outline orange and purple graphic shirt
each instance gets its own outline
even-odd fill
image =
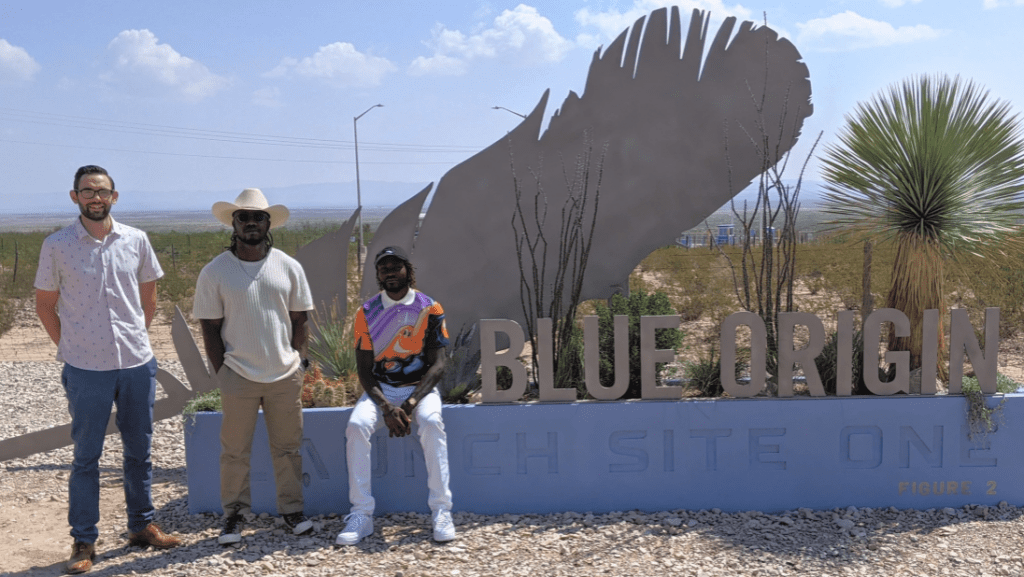
[[[385,308],[382,295],[378,294],[364,303],[359,309],[354,322],[354,340],[356,350],[372,350],[374,354],[373,375],[379,382],[394,386],[404,386],[418,383],[428,369],[425,351],[448,346],[449,340],[444,320],[444,312],[439,302],[416,290],[412,303],[407,305],[399,303]]]

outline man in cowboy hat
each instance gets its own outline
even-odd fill
[[[277,490],[277,511],[295,535],[312,531],[312,523],[304,515],[301,447],[302,433],[301,395],[308,334],[307,311],[314,309],[310,289],[300,263],[274,247],[270,230],[286,223],[290,212],[282,205],[270,206],[259,188],[244,189],[233,203],[217,202],[212,207],[213,216],[233,230],[230,248],[202,268],[197,284],[192,315],[201,322],[205,350],[220,383],[223,406],[220,467],[221,490],[224,524],[218,542],[224,546],[240,542],[244,516],[251,513],[250,472],[250,453],[258,411],[263,407]]]
[[[180,545],[181,539],[166,534],[153,523],[151,445],[157,366],[146,331],[156,310],[156,282],[164,275],[145,232],[117,222],[108,214],[119,196],[111,177],[104,168],[90,164],[77,169],[70,198],[81,213],[74,223],[44,239],[35,279],[37,315],[58,349],[57,359],[64,362],[62,381],[71,413],[74,454],[68,494],[68,519],[74,541],[73,552],[64,569],[74,575],[92,570],[100,516],[99,461],[113,404],[117,407],[116,423],[121,436],[124,456],[123,468],[129,542],[163,549]]]
[[[449,343],[441,304],[415,289],[414,269],[402,247],[388,246],[374,257],[379,292],[359,308],[354,323],[354,333],[358,374],[364,392],[353,410],[346,428],[346,449],[351,507],[345,527],[336,538],[337,545],[354,545],[373,532],[372,518],[375,502],[371,492],[371,436],[382,424],[386,425],[391,436],[401,437],[410,433],[411,424],[415,422],[427,469],[428,505],[432,512],[434,540],[441,542],[455,540],[456,532],[451,514],[452,496],[450,491],[446,436],[441,413],[442,401],[435,387],[446,367],[446,348]]]

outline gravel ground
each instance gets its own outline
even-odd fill
[[[278,520],[264,515],[248,523],[240,546],[223,548],[215,543],[220,521],[215,515],[188,515],[182,423],[176,418],[158,422],[154,439],[154,496],[159,524],[184,538],[185,545],[168,553],[126,546],[118,441],[112,436],[100,464],[103,501],[98,562],[92,573],[103,575],[146,574],[174,576],[241,575],[316,576],[342,574],[357,576],[627,575],[744,576],[787,575],[971,576],[1024,574],[1022,508],[1007,505],[936,510],[850,509],[726,513],[719,511],[620,512],[603,515],[574,512],[551,515],[488,516],[455,513],[459,539],[446,545],[433,543],[426,514],[395,514],[376,518],[377,532],[355,547],[336,548],[332,542],[344,523],[339,515],[316,517],[312,536],[297,537],[284,533]],[[0,575],[56,575],[72,544],[65,521],[70,447],[0,464]],[[0,362],[0,439],[69,421],[59,380],[60,364],[39,362]],[[164,368],[183,379],[178,363],[161,363]]]

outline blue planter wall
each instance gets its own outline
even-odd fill
[[[859,398],[588,402],[557,404],[457,405],[444,407],[455,509],[485,514],[584,511],[706,509],[775,511],[803,507],[823,509],[849,505],[922,509],[969,504],[1024,503],[1024,450],[1024,395],[1007,395],[999,430],[973,442],[966,435],[966,399],[960,396]],[[306,513],[349,512],[344,433],[350,409],[305,409],[303,450]],[[390,439],[384,427],[374,436],[373,483],[378,512],[427,511],[425,471],[417,437]],[[200,413],[185,429],[190,512],[219,511],[219,413]],[[274,484],[262,415],[254,439],[251,481],[255,512],[275,512]],[[988,399],[992,407],[1003,397]]]

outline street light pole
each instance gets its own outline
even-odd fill
[[[358,240],[358,261],[361,271],[365,260],[365,251],[362,222],[360,174],[359,169],[358,142],[357,121],[363,116],[375,108],[384,106],[381,104],[376,104],[357,116],[353,118],[354,145],[356,174],[357,180],[357,204],[359,211],[359,215],[357,219],[357,224],[359,233]]]
[[[500,110],[504,110],[515,115],[520,117],[524,119],[527,118],[525,117],[527,116],[517,112],[501,106],[493,106],[492,109]]]

